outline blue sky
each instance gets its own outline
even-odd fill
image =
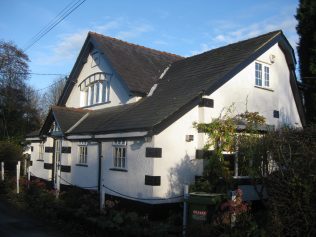
[[[161,0],[157,1],[125,0],[106,1],[96,0],[87,0],[83,4],[43,38],[26,52],[29,56],[31,61],[29,65],[32,72],[37,73],[46,73],[69,74],[88,31],[93,31],[134,43],[152,48],[185,56],[190,56],[204,51],[281,28],[295,49],[298,39],[295,28],[297,23],[294,17],[299,0],[267,0],[263,1],[243,0],[224,0],[220,1],[206,0]],[[12,41],[22,49],[26,47],[29,40],[54,18],[63,8],[74,0],[55,1],[45,0],[0,0],[0,40]],[[32,75],[28,83],[38,89],[46,87],[58,76],[38,76]]]

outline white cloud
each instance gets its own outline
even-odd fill
[[[191,51],[192,55],[203,52],[207,50],[215,48],[232,43],[240,41],[245,39],[254,37],[258,35],[281,29],[284,33],[288,39],[293,48],[295,49],[298,38],[295,29],[297,23],[296,19],[292,16],[284,16],[279,16],[264,20],[265,21],[256,22],[245,27],[237,26],[238,25],[234,22],[229,23],[229,21],[220,21],[216,22],[216,26],[213,30],[213,34],[208,34],[209,41],[205,43],[200,44],[199,49]]]
[[[200,43],[200,48],[197,50],[195,50],[191,51],[191,55],[186,55],[189,56],[190,56],[202,53],[211,49],[211,48],[208,44],[204,43],[202,43],[201,45]]]
[[[73,63],[81,48],[83,44],[89,30],[85,29],[81,29],[72,33],[59,35],[58,38],[58,42],[54,45],[49,46],[47,50],[45,55],[38,55],[38,59],[35,59],[36,64],[41,65]],[[108,19],[106,23],[96,24],[88,29],[95,31],[102,34],[108,35],[125,40],[139,37],[148,32],[154,29],[152,26],[146,23],[129,21],[129,19],[123,18],[119,18],[115,19]]]
[[[168,45],[168,43],[166,41],[162,40],[157,40],[153,41],[154,44],[159,45]]]
[[[117,33],[115,37],[121,39],[128,40],[126,39],[136,38],[140,36],[144,33],[150,32],[153,28],[149,25],[145,23],[131,23],[127,25],[129,27],[126,29],[122,30]]]

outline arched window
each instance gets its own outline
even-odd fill
[[[105,73],[96,73],[91,75],[84,80],[79,84],[79,86],[81,93],[81,106],[88,106],[96,104],[105,103],[109,101],[109,81],[107,78]]]

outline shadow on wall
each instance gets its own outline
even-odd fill
[[[280,127],[296,127],[300,124],[296,123],[294,124],[295,120],[294,122],[289,115],[290,114],[294,114],[294,111],[291,109],[290,113],[283,107],[280,110]]]
[[[176,164],[176,166],[169,169],[169,185],[168,196],[172,196],[182,194],[183,192],[183,188],[184,184],[190,184],[194,182],[195,176],[202,172],[201,171],[201,164],[200,164],[194,160],[190,159],[189,155],[187,153],[183,159],[182,159],[180,163]]]

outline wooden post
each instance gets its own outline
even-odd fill
[[[231,215],[230,220],[231,227],[234,227],[236,223],[236,215],[234,211]],[[231,191],[231,199],[233,202],[234,204],[236,201],[236,191]]]
[[[16,173],[17,171],[16,178],[16,184],[17,186],[16,185],[17,190],[17,194],[19,194],[19,186],[20,172],[20,161],[18,161],[16,168]]]
[[[23,160],[24,166],[23,175],[26,176],[27,172],[27,167],[26,163],[27,163],[25,156],[24,158],[24,162]]]
[[[1,180],[4,181],[4,162],[1,162]]]
[[[100,196],[100,211],[102,211],[105,205],[105,194],[103,186],[102,186],[99,194]]]
[[[27,186],[29,190],[30,178],[31,172],[30,171],[30,167],[28,167],[27,170],[27,175],[28,183]]]
[[[184,198],[183,215],[183,229],[182,233],[183,237],[187,236],[186,235],[187,223],[188,207],[189,191],[189,186],[185,184],[184,187]]]

